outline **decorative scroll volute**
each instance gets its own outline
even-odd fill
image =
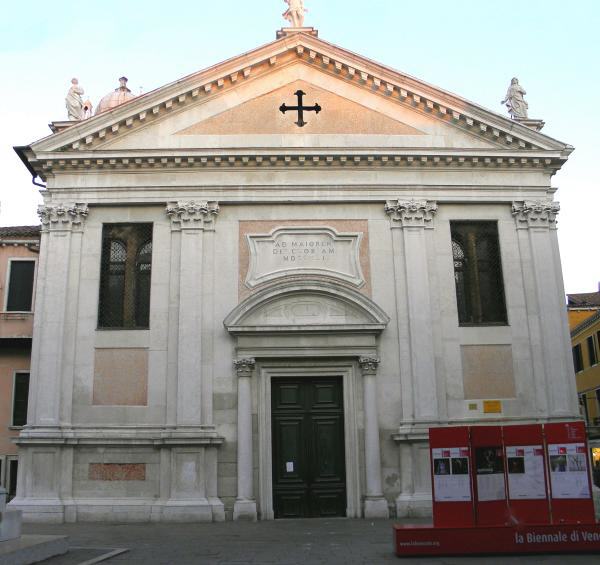
[[[532,200],[528,201],[513,202],[512,209],[512,214],[516,222],[517,229],[528,229],[533,227],[540,228],[557,229],[557,216],[560,210],[560,203],[548,200]]]
[[[400,227],[419,227],[429,229],[433,229],[433,220],[437,210],[437,203],[433,201],[421,200],[396,200],[392,201],[388,201],[385,206],[385,211],[390,217],[393,223],[397,222]]]
[[[251,377],[256,363],[254,358],[244,358],[239,360],[234,361],[234,366],[236,367],[237,377]]]
[[[37,212],[41,222],[43,231],[56,230],[64,230],[81,229],[89,213],[87,204],[76,203],[74,204],[44,205],[38,206]]]
[[[192,201],[186,202],[180,201],[176,203],[169,203],[165,210],[172,223],[172,229],[200,229],[207,230],[214,229],[216,218],[220,210],[218,202],[200,202]]]
[[[362,376],[372,375],[376,375],[377,371],[380,361],[380,359],[376,357],[359,357],[359,363],[361,370]]]

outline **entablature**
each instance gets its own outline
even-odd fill
[[[567,160],[569,154],[559,151],[526,151],[522,152],[448,149],[403,149],[398,151],[357,149],[338,150],[312,149],[309,150],[255,150],[250,153],[241,149],[227,150],[188,150],[184,151],[164,150],[155,152],[143,151],[107,151],[56,153],[48,153],[30,161],[40,172],[40,176],[46,180],[48,176],[60,171],[108,171],[131,170],[192,169],[268,168],[363,167],[468,168],[544,169],[554,175]]]

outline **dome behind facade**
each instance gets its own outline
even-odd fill
[[[131,91],[127,86],[128,79],[124,77],[119,78],[120,86],[116,89],[103,97],[100,101],[96,109],[95,114],[96,115],[114,108],[135,98]]]

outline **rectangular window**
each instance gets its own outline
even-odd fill
[[[10,312],[31,312],[32,306],[35,266],[35,261],[10,260],[10,269],[6,307],[6,310]]]
[[[497,224],[496,222],[466,222],[452,221],[451,226],[452,249],[453,255],[458,313],[460,325],[484,325],[507,324],[507,318]]]
[[[575,372],[577,373],[583,370],[583,358],[581,344],[578,344],[572,348],[573,359]]]
[[[8,501],[12,500],[16,495],[17,489],[18,467],[18,460],[14,459],[9,460],[8,473],[7,489],[8,493]]]
[[[586,423],[590,424],[589,423],[589,414],[588,407],[587,398],[586,394],[580,394],[579,397],[580,410],[581,416],[585,419]]]
[[[137,329],[145,329],[149,328],[151,270],[152,262],[152,223],[142,224],[105,224],[103,228],[100,289],[98,323],[99,328]]]
[[[587,339],[588,357],[590,366],[596,365],[597,361],[597,354],[594,341],[594,337],[590,335]]]
[[[13,407],[12,426],[26,426],[27,420],[29,386],[30,373],[19,372],[15,374],[13,396]]]

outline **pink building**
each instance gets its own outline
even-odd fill
[[[34,292],[39,250],[40,226],[13,226],[0,228],[0,430],[0,485],[8,489],[10,499],[16,493],[17,471],[18,467],[17,448],[12,442],[12,438],[16,437],[27,419],[30,362],[33,327],[33,315],[35,304]]]

